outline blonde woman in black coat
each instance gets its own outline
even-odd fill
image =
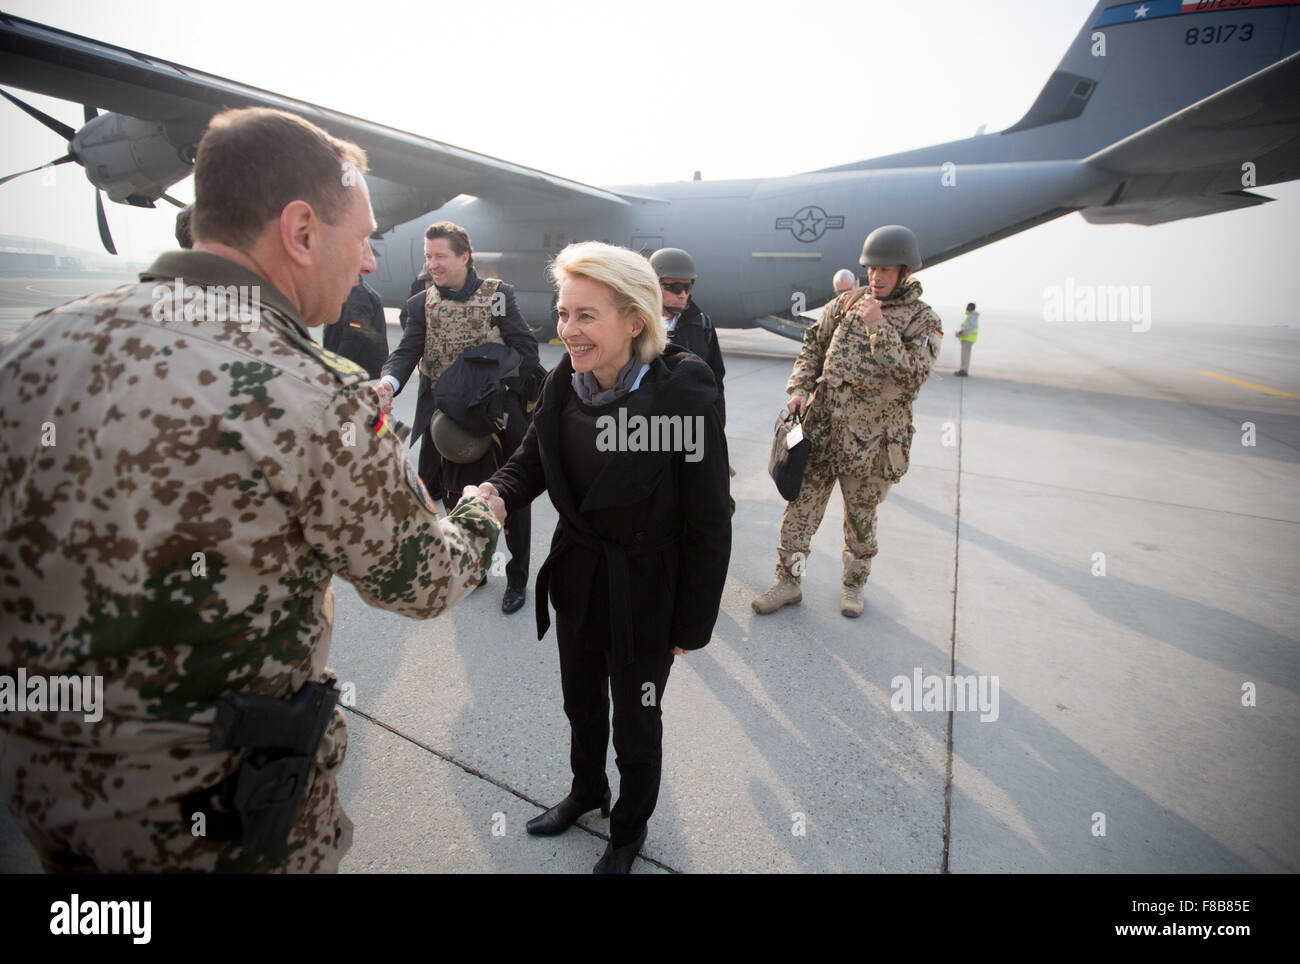
[[[730,554],[727,447],[716,410],[713,373],[701,359],[666,343],[658,279],[643,256],[605,243],[587,242],[566,247],[551,268],[558,291],[558,331],[569,352],[547,378],[527,436],[513,457],[479,490],[482,495],[499,494],[512,513],[547,491],[560,516],[549,556],[538,574],[535,599],[540,640],[550,623],[547,600],[554,606],[565,712],[570,722],[572,783],[568,797],[527,824],[530,834],[560,834],[591,809],[610,816],[610,790],[606,772],[610,696],[613,703],[613,737],[621,791],[611,814],[610,843],[594,872],[627,874],[643,843],[659,791],[662,753],[662,700],[673,658],[707,645],[716,619]]]

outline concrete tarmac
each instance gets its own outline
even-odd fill
[[[773,425],[798,344],[758,330],[723,332],[735,514],[732,562],[714,636],[707,648],[676,659],[664,696],[664,768],[661,795],[637,872],[1292,872],[1300,870],[1300,750],[1300,611],[1296,577],[1300,532],[1300,331],[1284,328],[1067,323],[985,316],[968,378],[956,378],[958,306],[937,306],[951,333],[917,403],[910,471],[879,510],[879,546],[861,619],[838,613],[843,511],[837,494],[814,541],[801,604],[760,618],[749,603],[771,583],[782,503],[765,470]],[[503,575],[437,620],[415,621],[367,607],[338,579],[331,664],[356,695],[340,792],[357,829],[343,871],[587,872],[603,851],[609,822],[593,812],[560,838],[529,838],[523,823],[568,792],[568,744],[553,631],[536,640],[531,585],[526,608],[509,617],[499,611]],[[40,869],[7,816],[0,826],[0,870]],[[532,573],[544,559],[556,516],[545,495],[534,504]],[[414,384],[396,399],[398,418],[413,418]],[[543,362],[554,365],[562,349],[544,345]],[[969,700],[946,699],[944,677]]]

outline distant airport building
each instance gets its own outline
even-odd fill
[[[51,252],[26,250],[14,248],[0,248],[0,273],[9,274],[37,273],[52,272],[59,268],[59,258]]]
[[[0,274],[10,277],[53,273],[110,274],[115,278],[127,279],[143,268],[145,264],[98,252],[89,251],[35,237],[0,234]]]

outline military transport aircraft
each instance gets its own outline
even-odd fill
[[[601,239],[644,251],[672,245],[691,250],[702,276],[697,292],[719,327],[763,327],[797,339],[803,331],[801,292],[822,292],[833,267],[856,262],[864,236],[881,223],[907,223],[920,238],[924,263],[933,265],[1074,211],[1095,223],[1155,224],[1262,204],[1271,199],[1247,189],[1300,178],[1300,0],[1105,0],[1097,4],[1025,116],[1005,131],[781,178],[594,187],[411,134],[36,23],[0,14],[0,83],[85,104],[85,125],[75,131],[5,91],[1,94],[68,141],[67,154],[50,163],[80,163],[90,181],[115,202],[150,207],[192,168],[197,140],[212,115],[224,107],[267,106],[290,110],[367,149],[372,169],[368,179],[379,230],[373,242],[379,266],[371,281],[389,305],[400,305],[422,264],[423,228],[434,220],[449,219],[469,229],[480,271],[513,282],[525,317],[547,317],[552,295],[544,267],[571,240]],[[101,239],[113,251],[102,199],[97,195]]]

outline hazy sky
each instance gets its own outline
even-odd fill
[[[709,179],[790,174],[970,136],[980,124],[995,132],[1022,117],[1095,5],[1091,0],[922,0],[844,3],[602,2],[451,4],[437,2],[291,5],[262,2],[66,2],[2,0],[6,12],[494,156],[597,185],[688,179],[697,168]],[[1184,321],[1291,324],[1300,294],[1300,183],[1258,189],[1279,200],[1262,208],[1152,227],[1089,225],[1076,213],[922,273],[928,301],[943,307],[975,299],[987,310],[1040,314],[1046,287],[1065,284],[1150,285],[1154,325]],[[37,174],[0,186],[0,233],[38,235],[87,248],[98,248],[92,188],[76,165],[66,165],[50,187]],[[60,139],[6,102],[0,104],[0,175],[63,155]],[[171,245],[172,208],[150,212],[109,204],[108,216],[119,251],[142,260]],[[14,91],[75,128],[81,124],[81,106]],[[188,179],[171,190],[181,200],[193,197]]]

